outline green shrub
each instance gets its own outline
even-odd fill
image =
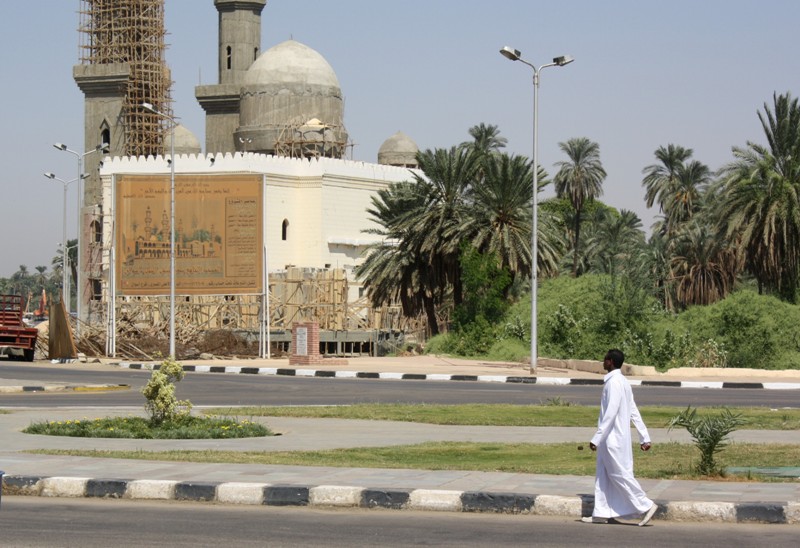
[[[444,349],[449,346],[448,340],[450,337],[450,333],[443,333],[430,338],[425,345],[425,353],[436,355],[449,353]]]
[[[177,400],[175,396],[175,383],[183,379],[185,374],[180,363],[169,357],[163,361],[158,369],[154,369],[149,380],[141,391],[146,400],[145,409],[148,413],[152,423],[159,424],[165,421],[173,420],[182,415],[188,415],[191,410],[191,404],[188,400],[184,401]]]
[[[715,455],[727,445],[729,435],[745,422],[740,414],[734,414],[727,408],[723,409],[722,414],[697,417],[697,409],[692,409],[690,405],[686,410],[671,419],[669,423],[669,429],[680,427],[686,428],[692,438],[695,445],[701,453],[701,458],[697,466],[697,471],[704,475],[721,475],[721,470],[715,459]]]
[[[85,419],[81,420],[49,421],[33,423],[22,432],[33,434],[61,436],[95,438],[156,439],[217,439],[271,436],[270,430],[261,424],[246,420],[238,421],[231,418],[216,418],[196,417],[189,415],[181,415],[171,420],[165,420],[156,425],[149,420],[139,417]]]
[[[530,357],[530,344],[515,338],[506,338],[495,341],[490,348],[487,355],[487,359],[492,361],[515,362],[520,362],[529,361]]]

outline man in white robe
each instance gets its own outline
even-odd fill
[[[621,351],[612,348],[604,358],[604,369],[608,372],[605,376],[597,431],[591,439],[590,448],[597,453],[594,511],[591,518],[585,517],[583,521],[604,523],[613,518],[645,515],[638,526],[646,525],[658,509],[655,503],[648,498],[633,474],[633,463],[631,429],[631,421],[638,431],[641,450],[648,451],[651,446],[650,437],[634,400],[630,384],[622,374],[621,368],[625,357]]]

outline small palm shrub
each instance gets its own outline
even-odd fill
[[[668,426],[670,431],[676,427],[686,428],[693,440],[695,446],[699,449],[701,457],[696,469],[699,474],[706,475],[721,475],[721,470],[715,459],[716,454],[728,445],[728,435],[745,423],[741,415],[733,413],[726,407],[721,414],[714,416],[697,417],[697,410],[690,407],[671,419]]]

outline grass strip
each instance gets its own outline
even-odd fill
[[[225,439],[268,436],[273,434],[266,426],[247,420],[238,420],[231,418],[213,418],[184,415],[168,421],[153,424],[149,419],[138,417],[122,417],[73,420],[36,422],[23,429],[23,433],[56,436],[94,438],[157,439]]]
[[[247,452],[227,451],[155,451],[62,450],[44,449],[28,451],[35,454],[203,463],[318,466],[333,467],[443,470],[461,470],[559,475],[595,475],[595,455],[586,444],[567,443],[545,444],[519,444],[456,442],[430,442],[414,445],[383,447],[368,447],[330,450],[280,452],[251,451]],[[724,479],[720,478],[703,478],[693,472],[700,455],[692,445],[671,442],[663,444],[655,444],[649,452],[634,451],[636,475],[641,478],[662,479]],[[717,458],[722,467],[769,467],[796,466],[796,446],[784,444],[731,443]],[[747,477],[738,476],[729,479],[743,480],[754,479],[761,481],[799,481],[790,479]]]
[[[205,410],[208,415],[262,417],[274,416],[279,417],[326,418],[394,421],[446,425],[485,426],[537,426],[592,427],[597,425],[598,407],[577,405],[558,399],[555,403],[538,405],[480,404],[437,405],[433,404],[359,404],[340,406],[303,406],[218,408]],[[741,413],[746,422],[742,429],[759,430],[800,430],[800,409],[773,409],[757,407],[741,408],[732,408],[735,413]],[[640,407],[641,413],[647,425],[652,428],[666,427],[670,419],[683,411],[685,407],[657,406]],[[721,413],[722,408],[711,407],[699,409],[699,415]]]

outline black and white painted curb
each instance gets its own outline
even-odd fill
[[[3,479],[4,493],[8,495],[54,497],[192,501],[229,504],[308,507],[375,508],[402,510],[503,513],[575,517],[591,515],[594,501],[593,495],[568,496],[419,489],[393,489],[329,485],[307,486],[260,483],[106,479],[95,479],[75,477],[42,477],[6,475]],[[774,503],[689,502],[657,501],[658,509],[654,519],[682,521],[708,521],[734,523],[800,524],[800,502]]]
[[[0,393],[37,392],[63,392],[67,391],[84,392],[119,390],[125,390],[131,387],[126,384],[103,384],[81,385],[47,384],[41,385],[28,385],[0,386]]]
[[[603,385],[603,379],[514,376],[449,374],[430,374],[386,372],[366,372],[287,368],[232,366],[182,365],[183,370],[187,372],[284,376],[348,379],[403,380],[448,381],[465,381],[526,384],[583,386],[590,385]],[[800,383],[778,383],[715,381],[668,381],[628,379],[632,386],[728,389],[755,389],[800,390]],[[118,362],[110,365],[129,369],[142,370],[150,370],[158,368],[160,364],[144,363]]]

